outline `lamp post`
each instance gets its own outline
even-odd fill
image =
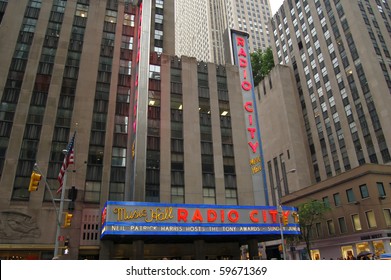
[[[278,212],[279,220],[279,226],[281,239],[281,243],[283,255],[283,259],[286,260],[286,253],[283,230],[282,219],[283,215],[282,214],[282,208],[281,199],[277,190],[277,186],[275,189],[276,195],[276,199]],[[285,173],[285,175],[286,175],[290,173],[295,173],[296,171],[296,169],[292,169]],[[280,187],[281,187],[284,177],[282,177],[280,181]]]

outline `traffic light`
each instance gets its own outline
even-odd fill
[[[37,191],[39,184],[40,181],[42,177],[42,175],[34,171],[33,170],[31,177],[28,190],[29,192],[33,191]]]
[[[289,216],[285,215],[283,217],[283,223],[285,227],[288,223],[288,217]]]
[[[69,199],[73,202],[75,201],[77,197],[77,193],[78,191],[75,186],[72,186],[71,189],[68,190],[68,199]]]
[[[70,227],[71,225],[71,221],[73,216],[74,215],[67,212],[65,214],[64,223],[64,227]]]

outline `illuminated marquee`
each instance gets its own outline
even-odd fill
[[[102,212],[102,223],[101,238],[112,235],[227,235],[252,235],[275,234],[280,233],[278,214],[276,207],[208,205],[170,204],[149,203],[137,202],[120,202],[108,201],[105,206]],[[283,228],[284,234],[299,234],[299,228],[296,209],[292,207],[283,207],[282,216],[289,221]]]
[[[231,30],[231,40],[234,62],[239,68],[241,92],[243,100],[243,111],[245,115],[246,123],[246,129],[247,141],[250,159],[249,161],[253,182],[253,186],[256,204],[261,205],[268,205],[268,195],[266,183],[266,178],[264,170],[264,166],[262,148],[257,109],[254,91],[254,86],[252,74],[251,61],[248,44],[248,34],[241,31]]]

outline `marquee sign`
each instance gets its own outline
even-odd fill
[[[216,205],[194,204],[169,204],[138,202],[130,202],[108,201],[102,211],[102,217],[101,238],[112,235],[253,235],[276,234],[280,234],[279,217],[276,207],[260,206],[236,206]],[[283,207],[282,215],[289,222],[283,228],[284,234],[300,234],[296,209],[292,207]]]

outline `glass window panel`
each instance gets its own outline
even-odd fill
[[[359,231],[362,230],[360,218],[358,214],[354,214],[351,216],[352,218],[353,227],[355,231]]]
[[[391,209],[383,209],[383,212],[386,223],[386,224],[389,228],[391,225]]]
[[[366,185],[362,185],[358,188],[360,188],[360,192],[361,196],[363,199],[369,197],[368,187]]]
[[[333,220],[328,220],[327,223],[328,231],[329,235],[334,235],[335,233],[335,228]]]
[[[365,212],[368,225],[369,228],[373,228],[377,227],[375,215],[373,211],[372,210],[370,211]]]
[[[335,193],[334,195],[333,193],[334,202],[335,206],[340,206],[341,204],[340,194],[339,193]]]
[[[347,198],[349,203],[354,202],[355,202],[355,198],[354,194],[353,189],[350,189],[346,190],[346,192]]]

